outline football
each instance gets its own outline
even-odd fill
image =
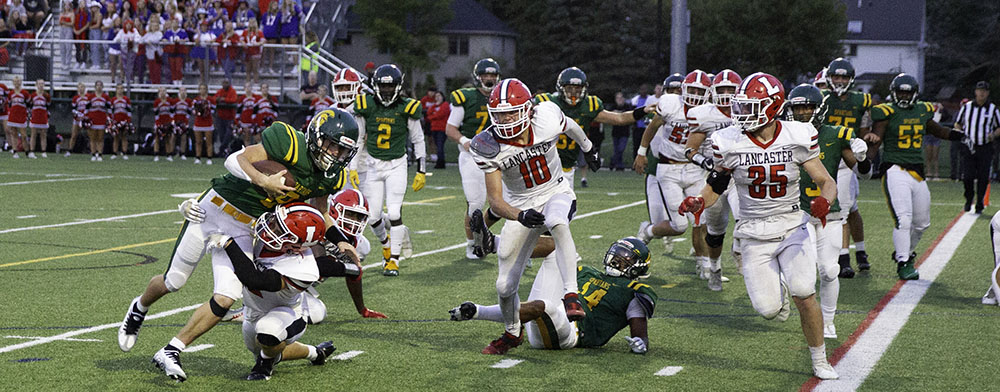
[[[252,163],[254,168],[267,175],[272,175],[286,169],[284,165],[278,162],[270,160],[265,160]],[[294,177],[289,171],[284,174],[284,184],[290,186],[294,187],[296,181]]]

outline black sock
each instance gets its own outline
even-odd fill
[[[849,254],[840,254],[839,257],[838,262],[842,269],[843,268],[850,267],[850,259]]]
[[[164,347],[164,350],[169,351],[179,351],[181,350],[177,348],[170,344],[169,344]]]

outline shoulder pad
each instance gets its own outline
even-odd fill
[[[463,89],[457,89],[452,92],[450,98],[450,103],[454,105],[462,105],[465,103],[466,99]]]
[[[418,113],[423,113],[420,111],[421,107],[420,102],[416,100],[408,98],[406,98],[402,101],[405,105],[404,108],[404,112],[411,116],[416,118]]]
[[[499,154],[500,148],[500,143],[494,138],[492,127],[484,131],[479,133],[470,141],[470,149],[477,154],[486,158],[494,158]]]

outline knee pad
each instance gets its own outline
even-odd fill
[[[327,308],[324,302],[311,294],[305,293],[303,294],[302,309],[303,317],[308,324],[317,324],[323,321],[327,313]]]
[[[467,200],[467,216],[471,216],[473,212],[477,210],[481,210],[485,205],[485,199],[470,200],[472,199]]]
[[[518,287],[517,279],[509,279],[506,277],[502,276],[497,279],[496,283],[496,287],[497,291],[499,297],[510,297],[516,295]]]
[[[401,219],[401,205],[389,205],[387,214],[390,221],[396,221]]]
[[[711,248],[719,248],[724,244],[725,233],[717,235],[710,234],[706,232],[705,238],[707,245]]]
[[[899,216],[897,219],[897,229],[906,231],[910,230],[913,226],[912,217],[910,216]]]
[[[764,319],[769,320],[775,319],[781,312],[781,303],[779,302],[776,306],[764,308],[765,309],[754,307],[755,309]]]
[[[164,284],[169,292],[175,292],[185,285],[187,280],[189,276],[185,274],[178,271],[172,271],[168,270],[164,275]]]
[[[819,264],[818,267],[820,277],[823,281],[828,282],[832,282],[838,279],[840,268],[839,264],[835,263],[828,263],[826,264]]]
[[[257,341],[263,346],[272,347],[276,346],[281,343],[281,340],[277,337],[273,335],[264,333],[258,333],[256,336]]]
[[[213,296],[209,301],[209,305],[213,314],[218,317],[223,317],[228,313],[228,308],[224,307],[217,303]]]

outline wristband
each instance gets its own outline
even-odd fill
[[[645,156],[647,152],[647,147],[643,146],[640,146],[637,150],[637,155],[640,156]]]
[[[646,116],[645,109],[645,107],[638,107],[632,111],[632,116],[635,121],[639,121],[641,119]]]
[[[464,136],[463,136],[459,139],[459,143],[462,147],[463,146],[467,143],[470,143],[471,141],[472,140]]]

